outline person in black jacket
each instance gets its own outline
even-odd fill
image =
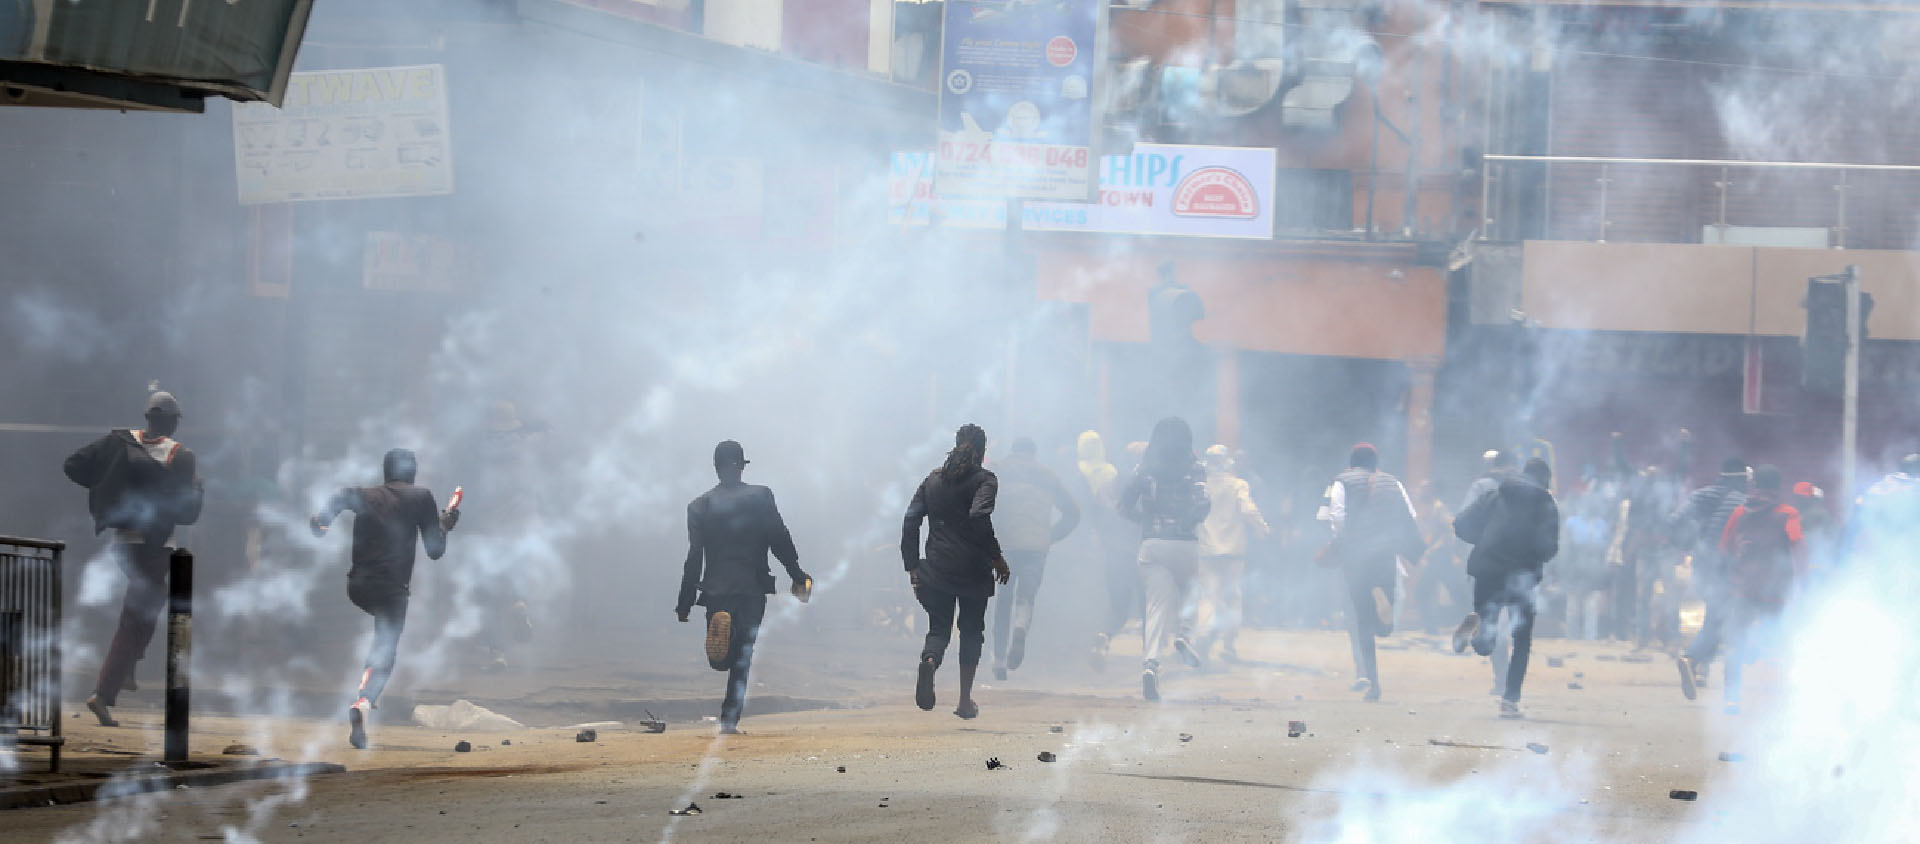
[[[391,449],[383,459],[383,485],[372,487],[351,487],[339,490],[309,522],[315,537],[324,537],[341,512],[354,512],[353,539],[347,591],[350,602],[374,618],[374,634],[355,702],[349,707],[350,745],[361,750],[367,747],[365,721],[395,669],[398,641],[403,630],[409,602],[416,538],[425,548],[429,559],[438,560],[445,554],[447,534],[460,519],[458,509],[440,510],[432,491],[415,485],[418,458],[408,449]]]
[[[1403,560],[1418,560],[1425,548],[1414,508],[1403,484],[1394,475],[1380,471],[1378,450],[1364,441],[1350,449],[1348,470],[1337,475],[1327,489],[1319,518],[1330,523],[1332,538],[1320,555],[1322,564],[1339,567],[1348,593],[1348,631],[1356,678],[1354,690],[1364,692],[1363,700],[1378,701],[1382,693],[1375,639],[1392,633],[1395,614],[1394,599]]]
[[[115,429],[67,457],[63,469],[68,478],[89,490],[88,503],[97,533],[112,530],[111,553],[128,582],[116,633],[101,665],[93,694],[86,702],[102,726],[118,726],[109,713],[121,689],[134,687],[134,670],[151,641],[167,599],[168,543],[176,527],[196,523],[202,507],[203,495],[194,453],[173,438],[182,417],[178,401],[168,392],[154,392],[147,401],[145,429]]]
[[[1462,652],[1470,642],[1479,655],[1491,655],[1500,625],[1507,624],[1513,645],[1499,711],[1502,718],[1521,718],[1518,702],[1530,654],[1531,635],[1536,613],[1534,589],[1539,584],[1545,563],[1558,554],[1560,525],[1558,509],[1550,491],[1551,471],[1543,459],[1529,459],[1519,476],[1503,478],[1494,494],[1477,499],[1456,521],[1456,531],[1474,545],[1467,568],[1474,581],[1474,613],[1468,614],[1453,636],[1454,652]]]
[[[1156,424],[1139,466],[1117,499],[1121,515],[1141,525],[1142,537],[1138,556],[1140,579],[1146,598],[1142,629],[1142,696],[1149,701],[1159,701],[1158,678],[1159,658],[1170,635],[1177,655],[1191,667],[1201,667],[1200,655],[1190,642],[1192,618],[1188,611],[1189,599],[1198,570],[1200,550],[1197,530],[1210,512],[1211,502],[1206,491],[1206,470],[1194,453],[1191,429],[1183,419],[1169,416]]]
[[[966,424],[956,431],[955,444],[942,466],[929,474],[915,491],[904,518],[901,552],[915,595],[928,614],[929,624],[918,668],[915,699],[921,710],[931,710],[936,704],[934,681],[957,623],[960,633],[960,699],[954,714],[967,720],[978,716],[978,706],[970,696],[984,644],[985,612],[996,583],[1007,584],[1012,577],[991,523],[999,490],[996,476],[982,466],[986,450],[986,434],[978,425]],[[922,557],[920,528],[924,520],[930,525]]]
[[[690,503],[687,510],[689,545],[675,612],[679,622],[688,622],[693,605],[705,606],[707,613],[705,648],[711,668],[729,673],[720,716],[721,734],[739,734],[738,723],[743,712],[752,657],[769,596],[777,584],[767,562],[769,552],[781,562],[792,582],[791,593],[804,601],[811,594],[812,580],[798,565],[797,552],[769,487],[745,484],[741,478],[748,461],[740,444],[729,439],[716,445],[713,458],[719,484]]]

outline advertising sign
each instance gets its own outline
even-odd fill
[[[295,73],[289,81],[284,107],[278,109],[262,104],[236,104],[233,109],[234,141],[240,203],[249,204],[331,199],[441,195],[454,191],[444,73],[440,65],[415,66]]]
[[[1094,141],[1101,125],[1093,86],[1102,63],[1098,52],[1106,0],[1014,0],[992,3],[969,0],[948,0],[943,29],[939,132],[935,165],[935,187],[942,197],[1087,200],[1094,186]]]
[[[1099,199],[1094,203],[1026,202],[1021,207],[1021,229],[1033,231],[1067,231],[1267,239],[1272,236],[1276,153],[1273,149],[1140,144],[1129,154],[1101,158]],[[957,200],[936,196],[926,163],[931,156],[926,153],[895,153],[889,181],[889,221],[899,224],[1004,229],[1007,204],[999,201]]]

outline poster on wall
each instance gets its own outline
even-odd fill
[[[954,0],[946,3],[942,40],[939,124],[935,163],[935,189],[942,197],[1087,201],[1095,186],[1096,141],[1101,123],[1095,82],[1105,64],[1101,53],[1106,0],[1014,0],[995,3]]]
[[[454,191],[444,70],[440,64],[296,73],[290,78],[283,107],[237,103],[232,110],[239,201],[244,205],[313,200],[444,195]]]
[[[1105,156],[1099,161],[1099,198],[1093,203],[1027,202],[1019,208],[1023,230],[1268,239],[1272,237],[1276,155],[1272,148],[1255,148],[1138,144],[1130,154]],[[895,152],[889,179],[889,222],[904,225],[938,225],[951,228],[1004,229],[1008,207],[1001,201],[944,198],[935,192],[930,153]]]

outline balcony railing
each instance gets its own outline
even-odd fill
[[[1920,249],[1920,165],[1492,154],[1483,156],[1481,240],[1564,240],[1765,245],[1834,248]]]

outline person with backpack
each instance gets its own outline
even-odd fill
[[[936,705],[935,676],[957,626],[959,630],[960,699],[953,714],[965,720],[977,717],[979,709],[971,694],[984,644],[985,610],[997,584],[1007,584],[1012,577],[992,523],[998,496],[998,478],[983,466],[988,441],[982,427],[967,423],[956,431],[955,444],[942,466],[933,470],[916,489],[904,518],[901,553],[915,596],[927,613],[929,623],[918,668],[915,692],[916,706],[929,712]],[[921,523],[930,525],[922,555]]]
[[[417,459],[410,449],[392,449],[383,457],[383,485],[370,487],[352,487],[339,490],[309,522],[315,538],[324,537],[342,512],[354,512],[351,563],[347,580],[348,600],[374,618],[374,634],[355,702],[349,708],[350,744],[357,749],[367,748],[366,720],[395,669],[398,642],[407,617],[416,538],[424,547],[430,560],[438,560],[445,554],[447,535],[461,519],[456,503],[441,511],[431,490],[416,485]]]
[[[1781,470],[1768,464],[1754,468],[1752,490],[1744,503],[1733,512],[1721,535],[1720,548],[1726,558],[1726,611],[1723,616],[1723,634],[1730,644],[1723,687],[1723,697],[1727,714],[1739,714],[1743,668],[1764,651],[1797,580],[1806,574],[1801,515],[1784,497]]]
[[[1720,536],[1733,514],[1747,499],[1750,469],[1744,459],[1729,456],[1723,463],[1716,483],[1693,491],[1671,519],[1677,541],[1693,548],[1692,567],[1694,585],[1706,607],[1702,626],[1676,663],[1683,693],[1690,701],[1696,697],[1698,687],[1706,685],[1709,665],[1721,648],[1726,566],[1720,550]]]
[[[1359,443],[1350,450],[1348,469],[1337,476],[1327,489],[1319,518],[1330,523],[1333,537],[1320,553],[1321,564],[1340,568],[1349,598],[1348,629],[1356,676],[1355,690],[1364,690],[1364,701],[1378,701],[1381,695],[1375,638],[1393,633],[1394,595],[1401,559],[1418,560],[1425,548],[1413,506],[1403,485],[1395,476],[1378,470],[1378,451],[1369,443]]]
[[[1118,503],[1121,515],[1140,525],[1142,538],[1137,559],[1146,602],[1142,634],[1142,695],[1147,701],[1159,701],[1158,662],[1169,637],[1178,656],[1191,667],[1200,668],[1201,658],[1191,642],[1191,618],[1186,610],[1201,556],[1198,529],[1212,508],[1206,489],[1206,472],[1194,453],[1191,429],[1183,419],[1168,416],[1156,424],[1138,467],[1121,492]]]
[[[117,629],[100,667],[95,687],[85,704],[103,727],[119,725],[109,714],[120,690],[134,688],[134,669],[151,642],[168,597],[170,541],[177,526],[195,524],[202,509],[203,493],[193,452],[173,438],[182,418],[179,402],[168,392],[154,392],[147,401],[144,429],[115,429],[67,457],[62,468],[69,479],[88,490],[88,505],[97,533],[112,531],[110,554],[128,581]]]
[[[1463,652],[1470,643],[1478,655],[1492,655],[1497,632],[1506,631],[1511,638],[1511,654],[1502,676],[1504,688],[1499,707],[1500,718],[1522,718],[1518,705],[1530,655],[1531,635],[1536,615],[1535,587],[1540,583],[1545,564],[1559,553],[1560,514],[1551,492],[1551,471],[1544,459],[1530,458],[1519,475],[1503,479],[1494,493],[1479,499],[1454,522],[1460,538],[1473,544],[1467,567],[1474,581],[1474,607],[1455,632],[1452,643],[1455,653]]]

